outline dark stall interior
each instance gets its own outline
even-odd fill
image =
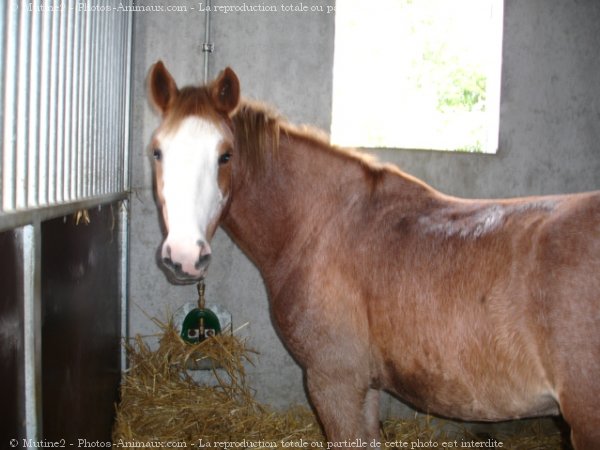
[[[106,205],[89,211],[89,222],[77,224],[74,216],[50,220],[42,224],[42,318],[43,428],[45,438],[54,441],[62,439],[72,442],[82,439],[109,441],[120,375],[120,330],[118,216],[115,212],[118,205]]]
[[[9,439],[22,438],[25,434],[23,419],[25,406],[23,401],[24,379],[23,336],[22,332],[23,316],[23,275],[22,252],[22,233],[20,229],[0,232],[0,254],[2,254],[0,274],[0,314],[1,329],[0,342],[0,357],[3,361],[0,365],[0,396],[3,400],[3,410],[11,413],[4,414],[0,423],[0,440],[6,443]]]

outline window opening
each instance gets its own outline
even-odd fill
[[[495,153],[498,143],[503,0],[381,0],[374,2],[345,0],[336,4],[336,20],[331,137],[333,144],[373,148],[399,148],[464,151]]]

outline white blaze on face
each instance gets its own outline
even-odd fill
[[[162,248],[162,258],[179,278],[201,278],[204,274],[210,253],[210,248],[206,234],[210,223],[216,219],[224,204],[224,199],[218,185],[218,149],[223,137],[220,131],[212,122],[196,117],[186,117],[177,128],[167,133],[159,133],[157,137],[162,153],[161,161],[163,186],[162,193],[166,215],[168,234]]]

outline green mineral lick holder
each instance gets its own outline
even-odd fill
[[[198,307],[191,310],[186,316],[182,325],[181,335],[182,339],[189,343],[195,344],[201,342],[207,338],[221,332],[221,328],[218,317],[209,309],[205,308],[205,286],[203,280],[197,284],[198,296]]]

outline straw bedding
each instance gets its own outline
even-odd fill
[[[195,345],[184,343],[173,324],[155,321],[163,329],[158,348],[153,351],[142,337],[138,336],[126,345],[131,367],[122,379],[120,403],[117,408],[112,442],[117,446],[143,448],[175,446],[191,448],[328,448],[314,414],[306,407],[294,407],[282,413],[258,402],[246,381],[244,364],[251,363],[253,351],[232,333],[224,333]],[[382,448],[505,448],[529,450],[542,450],[561,449],[561,437],[559,431],[544,435],[541,427],[534,421],[531,427],[518,435],[486,437],[472,435],[465,429],[422,414],[413,419],[389,420],[382,424]],[[198,364],[198,360],[213,367],[210,382],[200,382],[189,372],[188,367]],[[348,448],[367,444],[363,442],[346,442]]]

